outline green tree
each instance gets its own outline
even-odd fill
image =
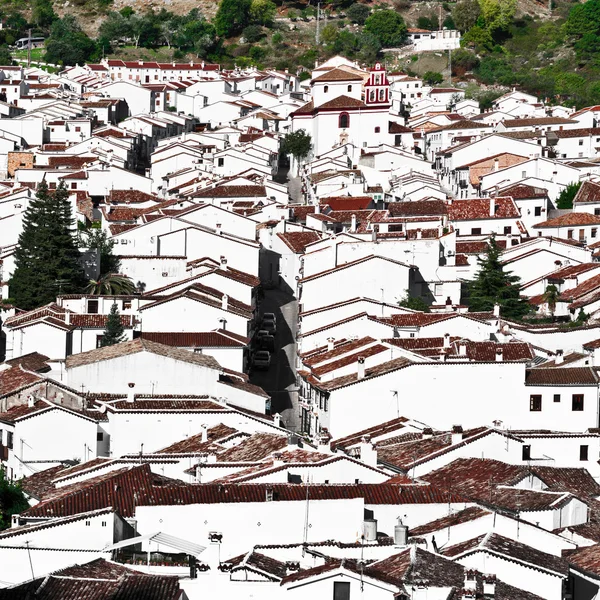
[[[443,75],[438,72],[428,71],[423,74],[423,80],[429,85],[437,85],[443,82]]]
[[[565,187],[558,196],[556,201],[556,205],[558,209],[573,209],[573,201],[575,197],[581,186],[581,182],[572,182]]]
[[[350,6],[346,10],[346,15],[350,20],[353,23],[360,25],[364,25],[367,19],[371,13],[371,9],[367,5],[356,2]]]
[[[68,198],[68,192],[62,181],[55,192],[50,193],[44,181],[38,187],[36,198],[31,200],[24,216],[23,227],[15,253],[15,270],[10,283],[10,293],[17,307],[28,310],[54,301],[58,293],[80,293],[85,285],[84,273],[80,263],[80,253],[77,247],[70,202]]]
[[[459,0],[456,4],[452,12],[452,16],[457,28],[462,32],[465,32],[472,28],[476,23],[481,14],[481,9],[478,0]]]
[[[398,303],[399,306],[413,310],[424,312],[430,312],[430,307],[422,298],[418,297],[411,296],[409,290],[406,290],[405,295]]]
[[[0,470],[0,529],[8,529],[11,525],[11,519],[13,514],[18,514],[29,508],[29,504],[19,484],[11,482],[6,478],[4,470]]]
[[[249,15],[250,19],[253,23],[265,26],[271,26],[277,13],[277,7],[275,3],[270,0],[252,0],[249,10]]]
[[[217,12],[215,16],[214,23],[216,34],[222,37],[228,37],[240,33],[249,21],[249,16],[252,0],[221,0]]]
[[[587,34],[598,34],[600,30],[600,0],[589,0],[581,4],[577,4],[572,7],[564,26],[564,30],[567,36],[581,37]]]
[[[251,43],[259,42],[258,41],[265,36],[261,27],[257,25],[250,25],[243,29],[242,35],[246,42]]]
[[[484,20],[487,27],[491,32],[498,31],[507,31],[512,24],[515,14],[517,6],[517,0],[479,0],[481,11],[481,15]]]
[[[299,165],[310,153],[312,146],[312,137],[303,129],[302,129],[286,134],[281,145],[281,152],[285,154],[291,154],[297,161]]]
[[[435,14],[429,17],[425,16],[420,16],[417,20],[417,27],[421,29],[434,30],[439,30],[439,19]]]
[[[111,346],[126,341],[126,337],[124,327],[122,323],[121,318],[116,302],[113,302],[110,312],[107,318],[106,327],[103,333],[101,344],[102,347]]]
[[[552,317],[554,317],[557,302],[560,297],[560,294],[558,289],[555,285],[551,284],[546,287],[546,288],[542,298],[548,305]]]
[[[53,9],[52,2],[49,0],[33,0],[31,4],[31,22],[38,27],[47,29],[57,17]]]
[[[98,250],[100,254],[100,275],[105,275],[109,273],[117,273],[120,269],[120,262],[118,258],[113,252],[115,241],[108,237],[107,231],[93,227],[84,231],[80,232],[80,246],[92,250]]]
[[[67,65],[83,64],[94,60],[98,58],[98,48],[95,42],[88,37],[83,31],[75,19],[72,15],[66,15],[64,18],[55,20],[51,26],[50,35],[45,44],[45,60],[51,63]]]
[[[384,48],[398,46],[404,42],[407,32],[407,28],[403,18],[393,10],[386,9],[384,10],[379,10],[370,15],[365,22],[364,31],[375,36]]]
[[[135,293],[135,286],[132,280],[127,276],[115,273],[108,273],[95,280],[89,280],[84,292],[93,295],[131,295]]]
[[[0,46],[0,65],[9,66],[14,64],[13,60],[12,55],[8,46],[4,45],[5,46]]]
[[[110,42],[114,42],[131,37],[132,31],[131,22],[119,12],[109,12],[106,19],[104,20],[99,29],[99,37],[104,38]]]
[[[461,46],[466,47],[471,47],[475,49],[475,51],[480,53],[492,49],[494,44],[492,36],[489,29],[476,25],[467,31],[461,38]]]
[[[472,71],[479,66],[480,62],[476,54],[463,48],[459,48],[452,53],[452,69],[454,74],[462,76],[468,71]]]
[[[493,235],[489,241],[485,256],[478,259],[479,269],[474,279],[468,283],[469,303],[469,311],[476,312],[491,312],[496,304],[500,305],[502,316],[509,319],[520,319],[531,310],[528,301],[520,296],[519,277],[505,271],[500,259],[501,251]]]
[[[378,55],[381,49],[381,44],[378,38],[372,34],[364,32],[358,36],[359,48],[357,56],[362,62],[369,64],[375,62]]]

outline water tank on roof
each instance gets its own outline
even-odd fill
[[[364,519],[363,524],[363,539],[369,542],[376,541],[377,537],[377,519]]]

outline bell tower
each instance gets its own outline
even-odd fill
[[[389,105],[390,89],[389,81],[387,78],[385,67],[380,63],[376,63],[373,67],[369,69],[369,77],[367,81],[364,85],[364,100],[367,105]]]

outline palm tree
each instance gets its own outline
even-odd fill
[[[86,287],[85,292],[92,295],[131,295],[135,293],[136,289],[132,280],[128,277],[124,275],[113,273],[107,273],[96,280],[91,279]]]
[[[547,286],[542,298],[547,303],[552,317],[554,317],[555,312],[556,308],[556,303],[560,297],[560,294],[557,287],[551,284]]]

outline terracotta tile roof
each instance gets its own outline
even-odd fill
[[[539,118],[530,118],[512,119],[504,121],[503,123],[506,128],[515,127],[532,127],[548,125],[557,125],[574,124],[575,122],[570,119],[555,117],[543,117]]]
[[[252,197],[256,198],[267,197],[266,189],[264,185],[219,185],[215,187],[206,188],[195,192],[190,196],[193,198],[210,198],[217,197],[221,198],[248,197]]]
[[[545,189],[523,184],[518,184],[500,190],[502,195],[511,197],[516,200],[521,199],[546,198],[548,194],[546,189]]]
[[[209,355],[202,354],[198,354],[139,338],[134,340],[69,356],[66,361],[66,368],[74,368],[103,361],[122,357],[141,352],[148,352],[180,361],[186,362],[213,369],[220,370],[221,368],[217,361]]]
[[[228,560],[226,562],[232,565],[231,573],[247,570],[253,573],[257,573],[266,577],[272,581],[280,581],[286,576],[287,570],[286,563],[260,553],[251,550],[250,552]]]
[[[405,428],[405,423],[409,420],[405,417],[399,417],[397,418],[352,434],[343,438],[340,438],[331,442],[331,449],[334,450],[338,448],[342,448],[347,449],[359,443],[364,436],[369,436],[370,439],[374,441],[380,436],[388,434],[392,432],[400,431]]]
[[[183,348],[210,347],[220,347],[243,348],[247,346],[250,342],[249,338],[245,338],[235,335],[235,337],[216,331],[209,332],[187,333],[173,332],[169,333],[161,332],[142,332],[140,337],[147,340],[169,346],[173,346]]]
[[[58,465],[33,474],[20,480],[20,485],[24,492],[38,500],[43,498],[54,489],[54,479],[65,470],[65,465]]]
[[[206,396],[202,396],[188,397],[184,396],[162,397],[149,397],[142,395],[135,395],[133,403],[126,400],[119,400],[108,402],[106,406],[108,411],[137,412],[182,412],[225,411],[229,408]]]
[[[139,190],[116,190],[114,189],[110,191],[107,200],[107,204],[137,204],[151,201],[154,202],[161,202],[161,198],[153,194],[148,194]]]
[[[448,209],[446,203],[441,200],[422,200],[411,202],[392,202],[388,204],[387,209],[393,217],[436,216],[448,215]]]
[[[318,76],[312,80],[313,83],[318,82],[334,82],[357,81],[363,81],[363,77],[357,73],[353,73],[341,68],[335,68],[331,70]]]
[[[194,435],[173,444],[158,451],[157,454],[174,454],[197,453],[209,452],[216,447],[218,441],[238,433],[236,429],[223,424],[220,424],[207,429],[207,441],[202,441],[203,435],[202,433]]]
[[[305,357],[303,361],[304,365],[311,367],[315,365],[352,352],[364,346],[368,346],[376,341],[375,339],[367,336],[356,340],[338,340],[334,344],[333,349],[329,350],[327,346],[315,349],[303,355]]]
[[[566,367],[564,368],[537,368],[527,370],[525,384],[528,386],[598,386],[598,376],[592,367]]]
[[[264,459],[276,451],[281,450],[287,447],[287,437],[282,435],[263,433],[255,433],[249,438],[243,441],[238,445],[228,449],[217,456],[218,462],[255,462]]]
[[[373,204],[373,199],[369,196],[344,196],[340,197],[332,197],[322,198],[320,201],[321,205],[328,205],[332,211],[362,211],[367,209]]]
[[[22,366],[16,366],[11,368],[0,371],[0,398],[12,395],[22,389],[40,382],[43,381],[43,377],[39,374],[23,370]]]
[[[600,216],[590,214],[583,212],[572,212],[567,214],[538,223],[533,226],[535,228],[550,228],[572,226],[599,225],[600,223]]]
[[[600,577],[600,544],[596,544],[591,546],[581,548],[569,554],[566,558],[570,566],[576,570],[592,576],[595,580]]]
[[[285,233],[278,233],[277,235],[294,253],[299,254],[304,253],[306,246],[321,239],[320,235],[316,232],[289,232]]]
[[[48,156],[48,163],[50,167],[55,168],[65,166],[75,168],[82,168],[86,164],[92,163],[98,160],[98,156],[92,155],[94,156]]]
[[[423,525],[410,529],[410,534],[413,538],[436,532],[465,523],[476,520],[491,514],[491,511],[475,506],[464,509],[458,512],[429,522]]]
[[[362,101],[345,95],[341,95],[320,105],[315,108],[313,101],[311,101],[299,109],[290,114],[292,117],[298,115],[315,114],[321,111],[334,110],[353,110],[370,108]]]
[[[520,217],[520,213],[512,198],[500,198],[490,198],[478,199],[454,200],[448,206],[448,213],[450,221],[462,221],[492,219],[503,218],[507,219],[510,218],[515,219]],[[490,215],[490,206],[492,202],[494,206],[494,212]]]
[[[402,125],[396,122],[389,122],[388,129],[388,133],[393,134],[397,134],[414,133],[413,129]]]
[[[479,342],[465,341],[463,343],[466,347],[466,355],[470,360],[480,362],[496,362],[499,351],[502,351],[502,360],[507,361],[530,361],[534,359],[534,354],[529,343],[523,342],[516,342],[500,343],[488,341]],[[457,356],[461,355],[459,348],[461,341],[454,341],[452,345],[453,354]]]
[[[33,352],[14,359],[5,360],[5,364],[15,367],[20,366],[25,370],[40,373],[50,372],[51,368],[48,364],[50,358],[37,352]]]
[[[574,204],[583,203],[600,203],[600,184],[594,182],[588,181],[584,181],[581,186],[573,200]]]
[[[465,254],[481,254],[487,251],[488,245],[488,240],[483,240],[479,241],[456,241],[456,251]],[[496,243],[500,248],[505,249],[506,247],[506,240],[497,240]]]

